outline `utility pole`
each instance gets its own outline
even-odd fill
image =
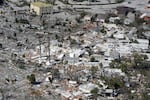
[[[38,37],[39,43],[40,55],[40,60],[42,56],[41,51],[41,40],[39,35]]]
[[[39,45],[40,51],[40,60],[42,56],[41,51],[41,47],[42,43],[41,45],[41,39],[39,37],[39,43],[40,47]]]
[[[50,64],[51,60],[50,62],[51,58],[50,54],[51,56],[51,52],[50,49],[51,51],[50,46],[50,33],[48,33],[47,42],[48,40],[48,59]]]

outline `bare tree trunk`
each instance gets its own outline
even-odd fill
[[[41,51],[41,41],[39,37],[38,40],[39,38],[39,43],[40,55],[40,60],[42,56]]]

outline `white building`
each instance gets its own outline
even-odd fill
[[[105,68],[104,71],[105,76],[110,76],[114,75],[125,76],[125,75],[124,71],[123,73],[121,69],[111,68]]]
[[[117,20],[120,20],[120,17],[110,17],[109,20],[112,24],[113,23]]]
[[[92,83],[86,83],[88,84],[84,84],[79,86],[79,90],[83,92],[84,93],[90,93],[92,89],[97,88],[95,87],[99,87],[98,86]]]
[[[149,40],[145,39],[136,39],[138,43],[133,43],[131,44],[135,50],[148,50],[149,48]]]
[[[38,14],[36,15],[50,14],[51,13],[52,5],[46,3],[40,2],[33,2],[32,4],[31,2],[30,8],[30,12],[33,13]]]

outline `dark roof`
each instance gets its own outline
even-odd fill
[[[135,12],[135,9],[130,7],[124,6],[119,6],[115,9],[119,12],[117,13],[120,14],[126,15],[130,12]]]
[[[5,2],[3,0],[0,0],[0,5],[1,5]]]
[[[99,14],[98,13],[97,18],[103,19],[107,18],[108,14]]]

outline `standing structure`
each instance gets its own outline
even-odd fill
[[[30,8],[30,12],[32,13],[36,13],[34,14],[39,15],[50,14],[52,9],[52,5],[50,4],[49,4],[42,2],[35,2],[31,3]]]

